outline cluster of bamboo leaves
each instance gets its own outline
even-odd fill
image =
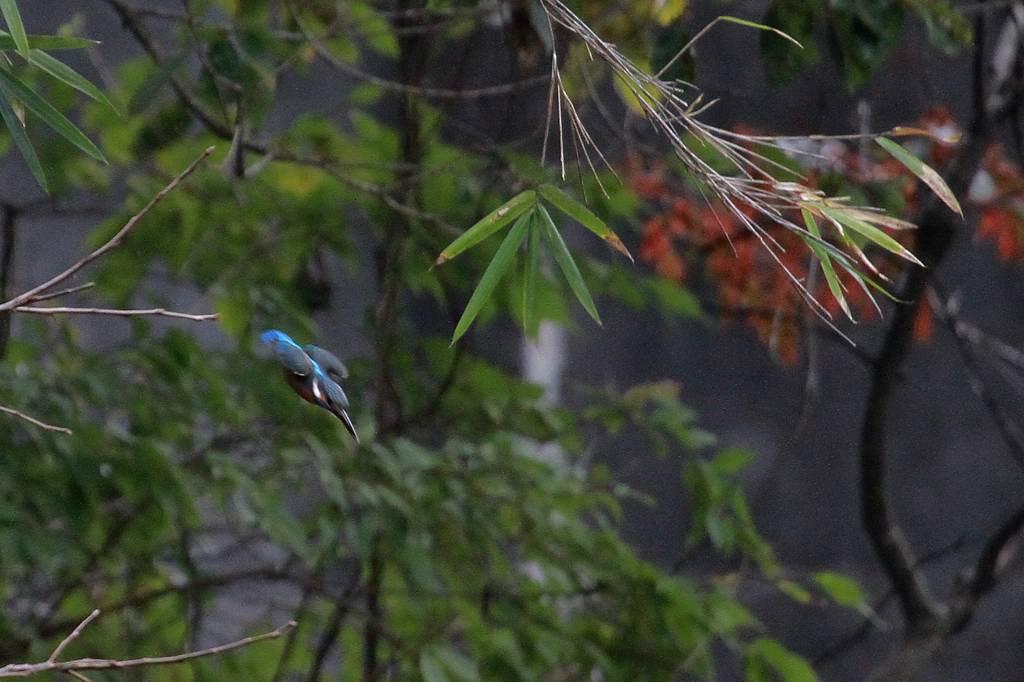
[[[87,155],[101,162],[107,162],[99,148],[69,119],[17,77],[12,68],[15,56],[29,66],[33,67],[96,101],[117,109],[105,94],[91,82],[62,61],[51,55],[50,51],[84,49],[96,45],[97,41],[71,36],[27,34],[15,0],[0,0],[0,9],[8,30],[0,33],[0,113],[11,135],[12,139],[36,180],[44,190],[48,190],[46,175],[33,145],[27,133],[26,112],[30,113],[55,132]]]
[[[924,267],[913,253],[884,230],[916,229],[915,223],[896,218],[880,210],[851,206],[844,198],[829,198],[818,192],[803,192],[797,202],[807,231],[801,235],[820,266],[829,290],[849,319],[855,319],[846,298],[846,288],[838,276],[835,264],[848,274],[855,283],[865,291],[869,300],[877,306],[872,290],[891,297],[884,283],[888,280],[875,266],[863,249],[868,243],[908,261]],[[933,191],[952,210],[962,217],[963,212],[954,194],[936,171],[894,141],[878,135],[875,140],[883,149],[906,167]],[[836,240],[846,251],[825,240],[818,221],[831,225],[836,233]]]
[[[601,320],[588,287],[575,261],[545,204],[584,226],[632,261],[632,256],[621,240],[604,221],[575,199],[554,185],[542,184],[535,190],[527,190],[514,197],[476,223],[445,248],[434,263],[440,265],[507,227],[512,225],[484,273],[456,326],[452,339],[453,344],[465,334],[512,263],[515,255],[525,241],[527,245],[523,307],[524,327],[528,335],[535,336],[538,322],[536,297],[538,273],[540,268],[542,237],[576,298],[591,317],[600,325]]]
[[[536,291],[543,239],[576,298],[594,321],[601,325],[600,316],[586,282],[545,204],[584,226],[632,261],[632,256],[617,234],[599,217],[564,191],[551,184],[542,184],[536,188],[521,192],[478,221],[446,247],[437,258],[435,264],[440,265],[511,226],[462,313],[452,337],[453,344],[466,333],[514,261],[524,242],[527,246],[524,266],[523,325],[528,336],[535,336],[537,328]],[[794,195],[806,229],[797,231],[820,265],[829,290],[849,319],[855,320],[847,299],[847,287],[837,273],[837,268],[845,272],[875,305],[875,292],[891,298],[886,286],[887,279],[864,251],[870,245],[923,267],[914,254],[885,230],[913,230],[916,225],[876,209],[851,205],[847,198],[826,196],[796,183],[778,183],[777,190]],[[948,186],[937,172],[893,140],[878,135],[874,140],[935,192],[949,208],[962,216],[962,209]],[[822,232],[820,224],[832,226],[834,234],[832,238]]]

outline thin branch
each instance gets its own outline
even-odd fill
[[[1019,465],[1024,466],[1024,433],[1019,426],[1009,415],[983,379],[979,359],[976,353],[971,337],[966,334],[957,315],[957,304],[952,298],[942,297],[933,286],[932,307],[936,315],[949,329],[953,334],[969,384],[972,390],[987,410],[1011,453]]]
[[[850,633],[838,640],[809,661],[816,667],[837,658],[866,637],[876,626],[876,619],[872,617],[865,617],[860,625]],[[967,543],[968,536],[964,533],[948,544],[925,553],[920,556],[915,567],[922,567],[926,565],[952,556],[964,550]],[[870,610],[872,614],[880,614],[896,594],[891,588],[872,603]]]
[[[138,591],[115,601],[100,605],[101,611],[107,614],[146,604],[170,595],[176,595],[194,591],[203,591],[248,580],[279,581],[299,582],[310,589],[320,590],[319,580],[315,577],[303,578],[274,567],[258,567],[251,569],[244,569],[234,572],[198,577],[193,581],[182,584],[165,585]],[[38,630],[38,634],[43,637],[49,637],[65,630],[79,621],[80,617],[72,619],[64,619],[43,624]]]
[[[47,660],[50,663],[57,661],[62,652],[76,639],[77,639],[88,625],[100,615],[100,611],[96,608],[84,619],[79,624],[68,636],[63,639],[53,651]]]
[[[334,68],[352,77],[378,86],[389,91],[435,99],[446,99],[463,100],[505,96],[545,84],[549,81],[549,74],[541,74],[513,82],[475,88],[456,89],[422,86],[390,80],[365,71],[339,58],[328,49],[317,36],[313,35],[301,22],[297,22],[306,39],[317,55]]]
[[[18,209],[10,205],[1,206],[3,212],[2,221],[0,221],[0,264],[0,300],[6,299],[8,292],[8,285],[12,277],[17,229]],[[0,359],[6,356],[11,334],[11,316],[9,312],[0,314]]]
[[[166,310],[162,308],[146,309],[117,309],[70,307],[44,307],[20,306],[14,309],[14,312],[47,315],[77,314],[119,316],[127,317],[158,316],[195,321],[215,321],[219,318],[217,314],[192,314]]]
[[[0,413],[6,414],[26,421],[35,426],[44,430],[62,433],[69,435],[73,433],[71,429],[46,423],[39,420],[23,412],[6,406],[0,405]]]
[[[67,637],[59,644],[47,661],[33,664],[11,664],[0,667],[0,678],[28,677],[48,672],[72,674],[84,670],[106,670],[136,668],[183,663],[201,658],[219,655],[263,641],[281,637],[296,626],[295,621],[289,621],[272,631],[201,650],[193,651],[171,656],[147,657],[123,660],[86,658],[62,662],[55,660],[66,646],[79,636],[86,626],[100,614],[100,610],[95,610]]]
[[[968,594],[974,602],[991,591],[995,586],[998,571],[1001,567],[1001,558],[1011,542],[1018,536],[1024,527],[1024,507],[1020,507],[1001,524],[997,528],[986,542],[971,573],[972,577],[968,585]]]
[[[78,293],[84,291],[89,290],[95,287],[95,282],[88,282],[81,285],[71,287],[47,294],[38,295],[33,298],[32,302],[36,303]]]
[[[32,301],[39,295],[62,283],[93,262],[119,246],[127,236],[146,215],[214,152],[212,145],[205,150],[183,171],[173,179],[162,189],[137,213],[131,217],[111,239],[57,275],[29,290],[1,304],[0,312],[12,310]]]

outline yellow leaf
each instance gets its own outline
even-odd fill
[[[660,25],[665,26],[671,23],[680,17],[685,11],[688,4],[688,0],[654,0],[654,11],[655,17]]]

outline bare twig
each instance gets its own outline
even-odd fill
[[[956,304],[953,299],[943,297],[933,288],[930,292],[932,296],[932,307],[936,315],[949,329],[953,334],[963,365],[971,389],[986,408],[1012,455],[1020,466],[1024,466],[1024,433],[1016,422],[1011,417],[983,379],[980,362],[970,336],[966,334],[957,315]]]
[[[389,91],[437,99],[452,99],[459,100],[506,96],[511,94],[547,83],[549,78],[548,73],[526,78],[519,81],[475,88],[444,88],[423,86],[395,81],[372,74],[344,61],[331,52],[327,46],[300,21],[293,10],[297,23],[305,38],[316,54],[334,68],[354,78],[371,83]]]
[[[53,651],[47,660],[50,663],[57,661],[61,654],[74,640],[78,638],[87,626],[100,615],[100,610],[95,609],[79,623],[71,633],[61,641]]]
[[[14,309],[15,312],[45,315],[71,314],[80,315],[84,314],[93,315],[102,315],[132,317],[147,316],[158,316],[195,321],[214,321],[218,319],[218,314],[192,314],[167,310],[162,308],[146,309],[116,309],[73,307],[44,307],[20,306]]]
[[[26,421],[35,426],[44,430],[58,432],[69,435],[73,434],[72,430],[65,427],[53,425],[39,420],[23,412],[6,406],[0,405],[0,412]]]
[[[81,285],[71,287],[47,294],[38,295],[33,298],[32,302],[36,303],[61,297],[88,290],[95,287],[95,282],[88,282]]]
[[[63,662],[56,660],[65,647],[77,638],[88,624],[100,615],[100,610],[95,610],[76,627],[74,631],[59,644],[47,661],[39,663],[19,664],[11,664],[0,667],[0,678],[28,677],[49,672],[70,674],[79,673],[84,670],[107,670],[136,668],[183,663],[201,658],[219,655],[263,641],[280,637],[287,633],[296,626],[295,621],[290,621],[269,632],[241,639],[228,643],[204,649],[170,656],[148,657],[124,660],[85,658]]]
[[[0,305],[0,312],[12,310],[32,301],[39,295],[62,283],[93,262],[119,246],[127,236],[148,213],[213,153],[215,147],[209,147],[185,169],[156,194],[151,199],[140,211],[131,217],[111,239],[64,270],[48,280],[5,302]]]

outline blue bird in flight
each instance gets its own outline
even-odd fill
[[[268,330],[260,333],[260,340],[270,348],[282,366],[286,382],[301,398],[330,412],[340,419],[358,445],[359,437],[347,412],[349,401],[339,383],[348,376],[348,370],[340,360],[327,350],[311,344],[300,346],[288,335],[278,330]]]

